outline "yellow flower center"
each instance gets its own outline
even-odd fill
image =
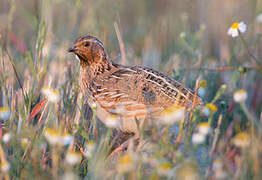
[[[43,89],[45,90],[49,90],[52,89],[48,86],[44,86]]]
[[[243,94],[247,93],[246,92],[246,90],[242,89],[238,90],[237,89],[236,93]]]
[[[110,113],[109,118],[113,119],[116,119],[118,116],[115,114],[111,114]]]
[[[164,162],[166,163],[162,163],[160,166],[161,169],[163,169],[167,170],[172,169],[172,164],[168,162]]]
[[[69,152],[68,150],[68,155],[77,157],[81,155],[77,152],[70,150]]]
[[[58,95],[57,96],[59,95],[59,91],[55,89],[55,90],[52,91],[54,95]]]
[[[46,134],[53,135],[55,136],[59,134],[58,131],[55,130],[50,128],[47,128],[45,131]]]
[[[166,108],[163,112],[164,115],[169,115],[175,112],[181,108],[180,106],[175,106],[177,105],[173,106],[170,108]]]
[[[200,80],[200,87],[205,88],[206,88],[207,84],[206,80]]]
[[[248,141],[249,137],[247,133],[245,132],[240,132],[242,133],[238,133],[235,138],[242,141]]]
[[[29,140],[27,138],[23,138],[21,141],[21,146],[24,148],[26,148],[28,144]]]
[[[7,107],[0,107],[0,112],[8,112],[9,110],[9,108]]]
[[[217,111],[217,107],[213,104],[206,104],[206,108],[210,109],[213,113],[214,112]]]
[[[132,159],[131,155],[125,154],[127,155],[123,155],[119,160],[119,164],[128,164],[132,163]]]
[[[236,22],[232,24],[231,28],[234,29],[238,29],[239,28],[239,24],[240,23]]]
[[[198,125],[201,127],[209,127],[209,126],[208,122],[202,122]]]

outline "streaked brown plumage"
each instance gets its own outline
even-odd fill
[[[180,106],[184,107],[194,99],[194,95],[192,91],[181,86],[181,84],[162,73],[146,67],[134,66],[125,66],[112,62],[109,58],[102,43],[97,38],[90,36],[84,36],[77,39],[68,51],[77,55],[80,60],[80,74],[79,81],[81,88],[91,99],[89,102],[93,102],[97,103],[98,117],[105,123],[107,115],[111,113],[121,115],[121,122],[119,127],[122,131],[138,133],[137,126],[135,119],[142,122],[150,117],[159,117],[164,109],[174,106],[175,101],[179,107]],[[197,96],[196,100],[196,104],[200,104],[202,103],[201,99]]]

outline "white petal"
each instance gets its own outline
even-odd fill
[[[256,17],[256,20],[260,23],[262,23],[262,13],[260,14]]]
[[[200,97],[204,97],[206,92],[206,88],[200,87],[198,90],[198,94]]]
[[[227,33],[228,35],[232,36],[232,33],[233,29],[231,28],[230,27]]]
[[[239,34],[237,29],[232,29],[232,35],[231,33],[232,37],[237,37]]]
[[[193,144],[200,144],[204,142],[205,140],[205,135],[200,133],[194,133],[192,137],[192,140]]]
[[[239,25],[239,31],[242,33],[246,32],[246,30],[247,28],[245,23],[244,22],[240,22]]]

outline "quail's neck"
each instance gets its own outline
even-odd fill
[[[95,78],[98,76],[100,76],[111,72],[115,70],[118,65],[112,62],[108,57],[109,56],[104,56],[89,64],[85,63],[85,61],[80,61],[80,73],[86,77],[88,76],[88,81],[90,82]]]

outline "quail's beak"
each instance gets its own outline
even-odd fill
[[[76,48],[74,47],[70,47],[68,50],[69,53],[77,51],[76,50]]]

